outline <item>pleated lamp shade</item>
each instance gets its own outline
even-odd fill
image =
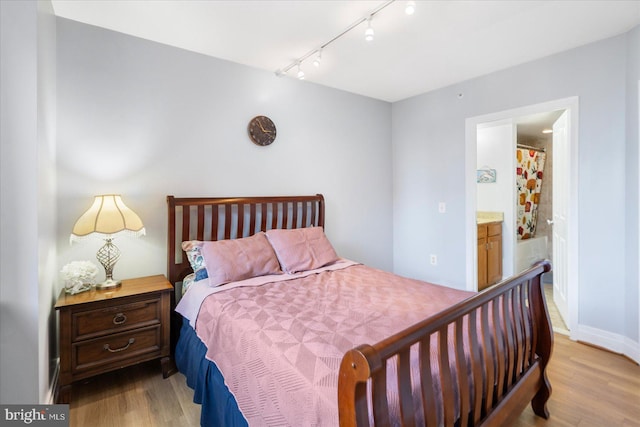
[[[96,289],[111,289],[121,286],[121,281],[113,279],[113,269],[121,254],[119,249],[113,243],[113,239],[116,234],[126,234],[137,237],[145,234],[145,228],[139,216],[123,203],[120,195],[109,194],[96,196],[92,205],[75,223],[70,238],[71,242],[90,236],[96,236],[104,239],[105,243],[98,251],[96,257],[105,269],[106,281],[96,285]]]
[[[124,204],[120,195],[109,194],[96,196],[92,205],[76,222],[74,226],[70,237],[72,242],[81,239],[90,235],[105,238],[118,233],[125,233],[137,237],[145,234],[145,228],[139,216]]]

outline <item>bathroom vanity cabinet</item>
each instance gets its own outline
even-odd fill
[[[479,222],[477,226],[478,254],[478,290],[482,290],[498,282],[502,279],[502,221],[495,221],[493,222]]]

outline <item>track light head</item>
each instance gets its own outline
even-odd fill
[[[405,13],[408,15],[412,15],[415,11],[416,5],[415,1],[411,0],[409,2],[408,0],[405,9]]]
[[[322,49],[321,47],[318,51],[318,54],[316,58],[314,59],[313,64],[317,69],[320,65],[322,56]]]
[[[371,26],[371,15],[367,20],[367,24],[368,24],[367,28],[365,31],[365,40],[368,41],[373,41],[374,37],[374,31],[372,27]]]
[[[305,74],[300,67],[300,63],[298,63],[297,79],[298,78],[300,80],[304,80],[305,76]]]

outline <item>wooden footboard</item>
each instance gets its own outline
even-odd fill
[[[344,354],[339,373],[339,414],[341,426],[397,425],[458,426],[485,426],[510,425],[530,401],[536,415],[548,418],[546,406],[551,390],[546,374],[546,367],[552,351],[553,337],[540,276],[551,269],[549,262],[543,261],[519,275],[492,287],[420,323],[374,345],[361,345]]]

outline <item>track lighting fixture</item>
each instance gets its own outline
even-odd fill
[[[371,15],[367,20],[367,28],[365,31],[365,40],[371,42],[369,41],[373,41],[374,37],[374,31],[371,25]]]
[[[313,64],[317,69],[320,66],[322,54],[322,49],[321,47],[318,51],[318,54],[316,58],[314,59]]]
[[[285,76],[293,68],[297,66],[297,78],[301,80],[304,79],[305,75],[301,68],[301,63],[310,57],[317,54],[313,61],[315,68],[320,66],[323,50],[332,43],[366,21],[367,25],[365,32],[365,40],[372,41],[374,37],[374,31],[371,25],[371,21],[374,16],[388,6],[396,1],[394,0],[388,0],[363,17],[360,18],[343,31],[325,43],[303,55],[285,67],[275,71],[276,76]],[[408,1],[405,8],[405,12],[408,16],[414,13],[416,6],[416,1]]]
[[[408,0],[405,9],[405,13],[408,15],[412,15],[415,11],[416,5],[415,1],[411,0],[409,2]]]

